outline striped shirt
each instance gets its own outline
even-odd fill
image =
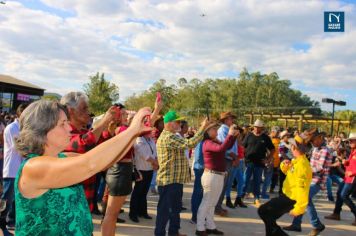
[[[157,186],[163,186],[175,183],[183,184],[190,181],[189,164],[184,151],[188,148],[193,148],[202,140],[203,136],[203,130],[199,129],[197,133],[192,138],[188,139],[183,138],[178,136],[174,133],[164,130],[163,131],[158,139],[156,147],[157,147],[157,154],[159,165],[159,169],[157,173]]]
[[[332,154],[330,149],[324,144],[322,146],[318,148],[314,148],[312,154],[310,161],[310,163],[312,170],[313,174],[312,181],[313,184],[319,184],[322,186],[320,187],[325,187],[326,181],[330,171],[330,166],[332,163]]]

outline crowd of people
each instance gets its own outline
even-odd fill
[[[106,236],[115,235],[117,222],[125,222],[118,216],[123,212],[122,207],[129,197],[129,219],[134,223],[139,223],[141,218],[152,220],[147,208],[147,196],[150,191],[159,196],[154,235],[159,236],[167,235],[184,236],[180,231],[180,212],[188,209],[182,202],[184,185],[194,180],[193,192],[191,196],[191,223],[196,229],[196,236],[223,235],[224,231],[215,224],[214,215],[229,217],[229,212],[238,207],[244,209],[248,207],[244,199],[251,196],[259,216],[264,221],[267,236],[289,235],[285,231],[301,231],[302,216],[307,212],[313,228],[309,235],[317,235],[325,229],[313,203],[316,195],[322,190],[326,190],[329,201],[335,202],[335,208],[332,214],[324,217],[329,220],[341,220],[340,213],[344,203],[349,207],[355,218],[353,223],[356,227],[356,207],[351,197],[356,191],[356,133],[351,133],[348,139],[344,133],[332,138],[315,128],[297,132],[275,126],[269,130],[259,118],[253,125],[237,125],[235,115],[231,112],[222,112],[217,120],[204,119],[198,129],[190,128],[187,119],[172,110],[161,116],[163,105],[161,98],[156,99],[153,111],[149,108],[143,108],[136,112],[128,111],[123,104],[115,104],[102,115],[93,119],[89,114],[89,99],[83,92],[70,92],[62,97],[60,102],[41,100],[27,105],[21,104],[12,120],[8,114],[0,119],[0,145],[3,165],[0,225],[1,232],[6,236],[15,230],[17,235],[93,235],[92,214],[102,215],[101,233]],[[275,221],[287,212],[295,217],[291,225],[281,228]],[[337,185],[336,197],[332,190],[332,185]],[[232,199],[232,190],[236,188],[236,198]]]

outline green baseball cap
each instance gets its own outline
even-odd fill
[[[170,122],[184,120],[185,118],[186,117],[181,117],[176,113],[177,112],[173,110],[169,110],[164,116],[164,123],[168,123]]]

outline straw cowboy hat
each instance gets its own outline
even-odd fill
[[[233,112],[228,111],[230,112],[222,112],[220,115],[220,119],[218,119],[222,122],[226,119],[230,117],[232,117],[234,119],[238,118],[233,114],[231,113]]]
[[[212,128],[214,127],[218,127],[221,125],[216,121],[210,121],[209,124],[205,130],[207,131]]]

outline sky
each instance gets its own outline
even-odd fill
[[[337,107],[337,109],[356,109],[356,1],[319,1],[303,0],[299,1],[279,0],[213,0],[209,1],[203,0],[164,1],[156,0],[37,0],[3,1],[7,4],[0,4],[0,74],[10,75],[62,95],[70,91],[80,91],[88,81],[88,77],[98,72],[104,73],[107,79],[119,86],[121,102],[134,93],[139,93],[147,89],[157,80],[166,79],[169,84],[176,83],[178,78],[184,77],[189,80],[193,78],[236,78],[244,67],[250,72],[259,71],[265,75],[276,71],[281,79],[291,80],[293,89],[298,89],[320,103],[323,97],[346,101],[347,107]],[[345,32],[330,33],[324,32],[324,11],[345,11]],[[331,110],[331,104],[322,104],[322,109]]]

